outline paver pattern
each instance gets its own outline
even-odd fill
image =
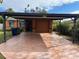
[[[14,37],[6,42],[7,43],[0,44],[0,51],[6,58],[7,59],[79,59],[79,49],[77,45],[75,45],[71,42],[65,39],[67,39],[67,38],[63,36],[58,35],[54,32],[52,33],[38,33],[40,34],[32,33],[26,33],[28,34],[24,33],[23,33],[18,36]]]

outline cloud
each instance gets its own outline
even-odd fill
[[[27,3],[28,3],[33,7],[39,6],[40,7],[44,7],[50,9],[52,7],[56,6],[60,6],[64,4],[72,3],[78,1],[79,1],[79,0],[28,0]]]
[[[41,7],[39,8],[44,8],[48,10],[54,7],[55,6],[60,6],[64,4],[67,4],[72,3],[78,1],[79,1],[79,0],[4,0],[4,3],[2,4],[7,5],[5,6],[9,8],[10,7],[17,9],[22,9],[28,6],[26,5],[29,4],[30,4],[30,8]]]
[[[79,10],[77,10],[72,12],[70,13],[72,14],[79,14]]]

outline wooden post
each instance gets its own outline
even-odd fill
[[[3,25],[4,37],[4,42],[6,42],[6,17],[7,16],[3,15]]]
[[[23,21],[19,20],[18,19],[19,23],[19,27],[22,28],[21,26],[21,22]]]
[[[76,22],[77,18],[73,18],[72,21],[73,19],[73,29],[72,27],[73,31],[72,33],[73,39],[73,43],[77,41],[76,38],[76,32],[77,28],[76,24],[77,26]]]
[[[32,26],[33,32],[36,32],[36,20],[34,18],[32,21]]]
[[[61,29],[61,19],[59,22],[60,29],[59,27],[59,32],[63,31]]]
[[[18,21],[19,23],[18,18],[16,24],[17,22],[17,29],[19,27],[18,24],[19,24]]]
[[[49,25],[49,32],[52,33],[52,23],[53,19],[52,21],[51,19],[47,21],[49,21],[48,27]]]

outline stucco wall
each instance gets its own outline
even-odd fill
[[[0,29],[3,29],[3,24],[0,24]]]

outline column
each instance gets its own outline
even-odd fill
[[[3,25],[4,37],[4,42],[6,42],[6,17],[7,16],[3,15]]]
[[[72,31],[73,29],[72,35],[73,39],[73,43],[77,41],[76,36],[77,32],[76,34],[77,26],[76,22],[77,18],[73,18],[72,21],[73,19],[73,26]]]
[[[36,20],[34,18],[32,21],[32,31],[35,32],[36,32]]]
[[[62,32],[61,27],[61,20],[59,20],[59,27],[60,25],[59,32],[61,33]]]
[[[49,28],[49,32],[52,33],[52,26],[53,20],[49,19],[48,22],[49,20],[49,25],[48,23]]]

